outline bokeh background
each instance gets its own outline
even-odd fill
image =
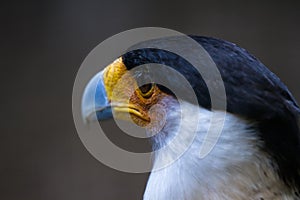
[[[2,3],[1,8],[1,95],[0,196],[2,200],[80,200],[84,199],[88,200],[141,199],[147,179],[148,174],[129,174],[113,170],[101,164],[91,156],[82,144],[76,132],[72,116],[72,89],[77,71],[86,55],[97,45],[108,37],[131,28],[150,26],[164,27],[190,34],[213,36],[231,41],[245,48],[255,55],[285,82],[296,98],[300,101],[299,85],[300,65],[300,6],[299,1],[181,1],[162,1],[158,0],[146,1],[90,1],[76,0],[28,1]]]

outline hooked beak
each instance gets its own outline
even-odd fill
[[[82,116],[85,123],[102,120],[109,119],[113,117],[112,113],[112,109],[106,93],[106,92],[103,79],[103,71],[102,71],[98,73],[97,73],[89,82],[84,90],[81,107],[82,109]]]

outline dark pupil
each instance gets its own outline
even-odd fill
[[[146,84],[140,87],[141,92],[145,94],[146,93],[150,91],[152,87],[152,86],[151,82],[150,84]]]

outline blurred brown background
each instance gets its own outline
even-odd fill
[[[101,164],[90,155],[82,144],[76,132],[72,117],[71,102],[72,88],[76,73],[85,56],[98,44],[108,37],[125,30],[138,27],[151,26],[166,27],[190,34],[213,36],[231,41],[245,48],[255,55],[286,83],[296,98],[300,101],[299,81],[300,67],[300,5],[295,1],[285,1],[281,3],[256,1],[247,2],[239,1],[199,1],[195,2],[181,1],[109,1],[55,0],[53,1],[31,1],[13,2],[1,5],[1,91],[1,133],[0,198],[4,200],[55,200],[85,200],[141,199],[148,174],[128,174],[116,171]]]

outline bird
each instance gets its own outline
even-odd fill
[[[171,142],[174,137],[178,136],[177,142],[173,143],[169,149],[154,154],[154,166],[175,158],[193,132],[191,127],[196,123],[197,127],[194,140],[186,151],[173,163],[159,170],[151,172],[143,195],[143,200],[155,200],[242,199],[265,200],[284,199],[288,200],[300,199],[300,138],[299,123],[300,109],[295,99],[285,84],[258,59],[252,55],[246,50],[233,43],[220,39],[204,36],[192,36],[190,38],[202,46],[214,62],[221,75],[226,94],[226,105],[225,109],[212,108],[212,102],[206,81],[186,59],[175,53],[163,49],[153,48],[143,48],[131,50],[122,55],[100,72],[87,84],[82,99],[82,117],[88,121],[101,121],[115,117],[124,120],[130,120],[137,125],[146,128],[149,133],[155,132],[150,141],[153,150],[160,149]],[[153,81],[158,76],[165,77],[166,81],[179,91],[186,91],[184,84],[171,74],[158,73],[154,75],[145,69],[139,70],[139,66],[145,65],[151,68],[153,63],[166,65],[179,73],[188,81],[196,97],[197,103],[192,102],[189,94],[178,98],[170,88]],[[211,124],[213,126],[222,126],[222,131],[213,149],[203,158],[199,158],[199,150],[205,140],[204,136]],[[190,47],[184,45],[183,50],[189,53]],[[194,57],[199,56],[196,52],[191,50],[190,54]],[[218,123],[225,114],[224,124]],[[95,96],[86,95],[95,90]],[[142,80],[146,80],[147,84],[138,84]],[[154,105],[158,105],[158,109],[150,110]],[[213,115],[218,119],[212,122]],[[122,79],[122,84],[117,84]],[[199,115],[199,120],[194,119]],[[171,39],[176,42],[176,38]]]

